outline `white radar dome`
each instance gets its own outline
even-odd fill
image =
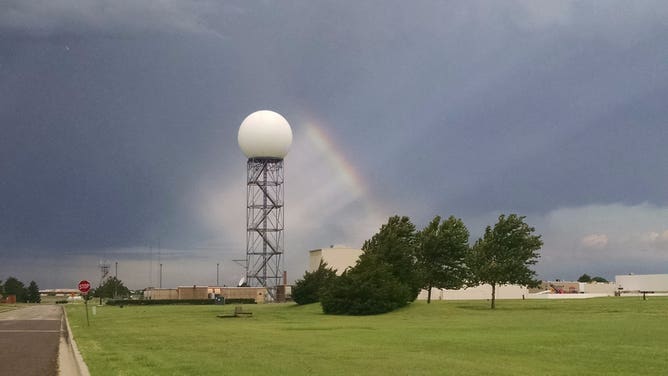
[[[245,155],[249,158],[272,158],[283,159],[287,154],[292,142],[292,133],[290,125],[285,118],[276,112],[265,110],[261,110],[248,115],[241,124],[238,133],[238,144]]]

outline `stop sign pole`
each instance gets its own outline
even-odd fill
[[[87,295],[91,286],[89,282],[87,280],[83,280],[79,282],[78,287],[79,291],[83,294],[86,314],[87,326],[90,326],[89,322],[89,318],[87,306],[87,300],[88,302]]]

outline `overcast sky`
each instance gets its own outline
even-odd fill
[[[221,283],[234,284],[244,271],[231,260],[245,258],[245,158],[237,146],[237,129],[246,115],[263,108],[279,112],[292,124],[294,144],[285,161],[286,267],[293,281],[307,269],[308,250],[338,244],[359,247],[392,214],[408,215],[420,229],[435,215],[462,217],[474,239],[502,213],[521,213],[545,240],[537,270],[541,279],[574,279],[583,273],[611,278],[620,273],[668,273],[668,4],[664,1],[275,1],[152,1],[12,0],[0,2],[0,279],[36,280],[41,287],[73,287],[79,279],[99,280],[98,261],[118,262],[118,275],[132,289],[158,284],[158,263],[163,263],[163,287],[216,283],[216,262],[221,264]]]

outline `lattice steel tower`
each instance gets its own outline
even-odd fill
[[[279,285],[279,281],[282,276],[282,256],[284,251],[283,232],[284,228],[283,197],[283,161],[279,159],[251,158],[248,160],[247,187],[247,211],[246,280],[248,284],[268,287],[270,293],[274,298],[274,288]]]
[[[281,115],[271,111],[258,111],[248,116],[242,123],[239,130],[238,141],[243,152],[248,157],[247,171],[246,262],[246,283],[250,286],[259,286],[266,287],[271,299],[276,299],[278,287],[282,278],[284,246],[284,196],[283,185],[284,181],[283,160],[292,142],[292,132],[288,123]]]
[[[100,260],[98,264],[98,266],[100,270],[100,281],[99,285],[101,286],[107,276],[109,275],[110,267],[109,261],[105,260],[104,261]]]

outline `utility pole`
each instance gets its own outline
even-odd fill
[[[113,296],[115,300],[117,297],[118,276],[118,263],[116,260],[115,265],[115,274],[114,279],[115,277],[114,292]]]
[[[219,263],[215,264],[217,265],[217,273],[216,286],[220,286],[219,281]]]
[[[159,277],[159,288],[162,288],[162,267],[163,265],[161,261],[161,241],[159,237],[158,240],[158,261],[160,266]]]
[[[152,275],[153,271],[152,271],[153,251],[153,247],[151,243],[149,250],[149,286],[154,287],[152,279]]]

